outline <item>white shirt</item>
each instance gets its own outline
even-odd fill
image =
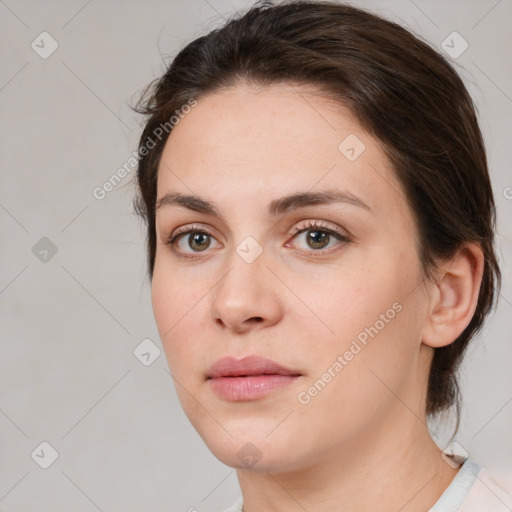
[[[488,471],[469,459],[466,459],[456,476],[434,505],[428,512],[512,512],[512,497],[501,488],[494,480]],[[241,497],[233,505],[223,512],[243,512],[243,498]]]

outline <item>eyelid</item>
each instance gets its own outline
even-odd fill
[[[187,225],[180,227],[173,231],[171,235],[168,240],[169,243],[177,239],[180,235],[195,231],[200,232],[204,232],[210,236],[215,237],[214,236],[211,230],[203,225],[199,224],[193,224],[191,225]]]
[[[329,232],[333,232],[343,238],[349,238],[349,236],[344,234],[337,225],[326,221],[313,219],[308,219],[301,221],[289,232],[290,236],[293,236],[302,231],[312,230],[314,229],[321,230],[325,230]]]

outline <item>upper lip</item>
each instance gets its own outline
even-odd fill
[[[208,379],[223,377],[231,377],[268,374],[291,375],[300,375],[300,372],[287,368],[270,359],[255,355],[251,355],[238,359],[231,357],[224,357],[216,361],[211,367],[207,376]]]

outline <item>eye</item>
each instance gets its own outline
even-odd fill
[[[211,246],[212,239],[214,239],[213,235],[208,230],[201,226],[187,226],[187,227],[177,229],[169,238],[166,244],[171,246],[171,247],[178,255],[187,254],[199,253],[203,252]]]
[[[336,228],[319,221],[304,221],[293,229],[289,236],[305,241],[305,247],[300,248],[303,251],[325,254],[330,253],[332,249],[350,242],[349,238],[343,234]],[[190,258],[200,255],[212,246],[212,241],[215,239],[212,233],[204,227],[199,225],[193,225],[177,229],[168,239],[166,243],[179,256]],[[289,247],[291,243],[287,242],[285,246]]]
[[[336,229],[326,225],[325,223],[318,221],[305,221],[292,231],[291,235],[295,238],[302,240],[305,244],[302,249],[311,252],[331,252],[330,250],[325,251],[326,248],[332,248],[333,244],[330,242],[337,241],[334,245],[335,247],[350,242],[349,238]]]

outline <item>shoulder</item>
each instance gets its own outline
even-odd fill
[[[467,458],[454,480],[429,512],[512,512],[512,476],[498,478],[496,474],[492,474],[486,469],[481,467],[471,460]],[[243,499],[241,496],[234,504],[222,512],[243,512]]]
[[[496,475],[492,474],[485,468],[481,468],[475,464],[477,470],[474,481],[465,498],[459,512],[475,512],[483,510],[487,512],[510,512],[512,509],[512,492],[510,481],[507,483],[498,479]]]
[[[466,459],[454,479],[429,512],[512,512],[512,498],[510,492],[510,486],[498,483],[493,475],[488,471],[470,459]]]
[[[232,506],[227,509],[226,509],[222,512],[242,512],[243,508],[243,499],[241,496]]]

